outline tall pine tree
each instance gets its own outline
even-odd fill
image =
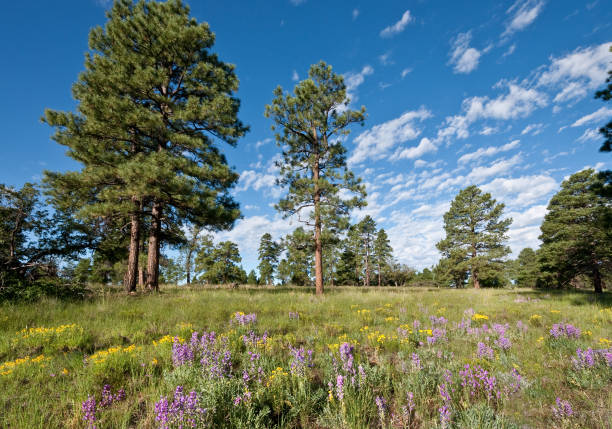
[[[373,248],[373,258],[377,268],[378,282],[378,286],[382,286],[383,274],[386,270],[387,272],[392,263],[392,257],[393,250],[390,244],[390,242],[385,230],[381,228],[378,232],[374,241]]]
[[[437,244],[437,248],[441,251],[444,257],[452,260],[456,265],[454,271],[461,272],[468,271],[471,276],[474,288],[480,288],[482,278],[501,270],[502,259],[510,253],[510,249],[504,244],[507,239],[506,234],[513,219],[501,219],[505,205],[497,202],[489,193],[484,193],[477,187],[472,185],[460,191],[451,204],[449,211],[444,214],[444,228],[447,236]]]
[[[95,190],[95,200],[84,207],[81,214],[101,218],[128,216],[130,223],[130,238],[128,266],[124,283],[128,290],[135,290],[141,227],[144,215],[149,220],[147,288],[158,289],[160,247],[166,236],[162,228],[173,229],[184,220],[213,229],[230,228],[239,215],[238,206],[228,193],[239,177],[229,168],[216,143],[220,139],[232,145],[248,130],[237,118],[239,102],[234,94],[239,85],[232,66],[221,61],[211,50],[215,37],[206,23],[199,23],[189,16],[189,10],[180,0],[148,1],[117,0],[109,12],[106,26],[92,29],[89,39],[90,52],[86,56],[85,69],[72,89],[78,105],[76,114],[46,110],[44,121],[57,128],[54,138],[57,142],[68,147],[68,155],[84,165],[82,171],[48,175],[51,186],[69,189],[83,188]]]
[[[272,128],[280,130],[276,134],[277,143],[283,148],[279,184],[288,187],[288,195],[279,202],[277,209],[287,216],[306,213],[310,221],[302,218],[313,230],[316,294],[323,294],[322,232],[324,220],[348,215],[351,208],[365,205],[365,188],[346,166],[346,150],[339,138],[348,135],[351,123],[363,124],[365,117],[365,108],[355,111],[349,109],[346,88],[342,76],[335,74],[327,64],[321,62],[310,67],[308,79],[298,82],[292,94],[284,93],[280,86],[275,90],[273,103],[266,106],[265,115],[273,119],[275,124]],[[341,198],[340,190],[353,194],[348,200]]]
[[[266,233],[261,236],[260,245],[258,251],[259,264],[258,268],[260,276],[260,282],[266,285],[270,285],[274,283],[274,274],[277,267],[281,250],[280,245],[272,239],[271,234]]]
[[[609,226],[612,218],[612,197],[600,195],[597,191],[601,186],[601,177],[591,168],[574,174],[562,183],[560,191],[550,200],[547,213],[541,226],[541,235],[542,245],[538,253],[540,265],[544,281],[553,282],[562,287],[566,286],[579,275],[585,275],[591,278],[595,293],[601,293],[603,289],[602,277],[612,272],[612,230]]]

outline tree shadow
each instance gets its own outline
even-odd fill
[[[598,304],[604,306],[612,306],[612,292],[608,291],[598,294],[597,294],[592,291],[574,289],[570,290],[542,289],[534,289],[530,290],[525,290],[517,291],[517,295],[544,300],[551,300],[569,297],[570,304],[578,306]]]

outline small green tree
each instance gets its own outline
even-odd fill
[[[91,259],[89,258],[83,258],[79,260],[74,269],[74,279],[77,283],[84,284],[88,283],[92,274]]]
[[[281,248],[279,244],[273,240],[271,234],[266,233],[261,236],[260,245],[258,251],[259,264],[258,268],[260,276],[260,280],[262,284],[270,285],[274,283],[274,274],[278,264]]]
[[[360,240],[360,253],[363,262],[363,266],[365,270],[364,275],[364,286],[370,286],[372,258],[376,229],[376,224],[372,217],[367,214],[356,226],[356,230]]]
[[[255,270],[251,270],[248,275],[246,279],[246,284],[251,285],[257,285],[259,282],[256,275]]]
[[[237,244],[230,241],[224,241],[211,248],[202,249],[195,259],[197,270],[203,273],[200,278],[211,284],[224,284],[236,282],[243,282],[246,278],[246,274],[240,265],[241,258]]]
[[[457,269],[469,273],[473,282],[474,288],[480,288],[481,282],[481,274],[501,272],[504,257],[510,253],[510,249],[504,244],[507,239],[506,234],[513,219],[501,219],[505,205],[497,202],[489,193],[484,193],[477,187],[473,185],[460,191],[452,202],[449,210],[444,216],[444,228],[447,236],[437,244],[437,248],[441,251],[444,257],[456,261]]]
[[[553,282],[563,288],[580,275],[591,277],[595,293],[601,293],[603,289],[602,276],[612,271],[612,230],[609,226],[612,215],[612,198],[596,191],[602,187],[601,176],[591,168],[574,174],[562,183],[561,190],[549,201],[548,210],[541,227],[541,235],[542,245],[539,252],[539,262],[544,282],[548,284]]]
[[[313,256],[312,247],[313,247],[312,236],[301,227],[297,227],[292,233],[287,235],[283,240],[283,247],[285,251],[285,257],[279,264],[279,276],[287,283],[298,285],[308,285],[312,284],[312,260]]]
[[[516,260],[513,261],[514,265],[513,269],[514,273],[512,277],[518,287],[534,288],[536,286],[539,273],[538,266],[538,261],[536,252],[530,248],[524,248],[519,254]]]
[[[284,92],[280,86],[274,92],[275,99],[266,107],[265,116],[274,119],[273,129],[281,129],[276,134],[277,143],[283,148],[279,184],[289,188],[287,196],[280,200],[276,208],[286,216],[296,215],[313,229],[313,240],[316,294],[323,294],[322,232],[325,220],[346,216],[352,208],[365,205],[365,188],[346,166],[346,150],[338,137],[346,136],[349,132],[348,127],[354,123],[364,124],[365,108],[355,111],[348,109],[349,101],[342,75],[335,74],[327,64],[321,62],[310,67],[309,78],[298,83],[292,95]],[[345,199],[341,197],[341,189],[353,196]],[[306,211],[309,219],[299,217]]]
[[[380,229],[377,234],[373,246],[373,258],[377,266],[378,286],[381,286],[383,282],[384,274],[388,272],[393,260],[393,250],[390,244],[390,241],[384,229]]]

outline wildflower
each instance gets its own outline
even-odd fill
[[[416,353],[412,353],[412,368],[418,371],[422,369],[421,364],[421,362],[418,354]]]
[[[480,358],[484,358],[493,359],[494,355],[494,353],[493,349],[482,342],[479,342],[477,346],[477,357]]]
[[[489,317],[485,315],[477,313],[473,314],[472,317],[471,317],[473,321],[489,320]]]
[[[385,414],[387,406],[386,400],[382,397],[380,396],[376,396],[375,401],[376,405],[378,409],[379,417],[382,424],[384,425],[385,418]]]
[[[185,426],[196,427],[198,421],[207,411],[198,406],[199,400],[197,393],[193,391],[186,395],[183,392],[183,386],[177,386],[174,395],[174,400],[170,405],[166,397],[161,397],[159,401],[155,404],[156,419],[160,424],[160,428],[166,429],[172,426],[184,427]]]
[[[291,312],[290,310],[289,315],[289,319],[292,320],[299,320],[299,313],[297,312]]]
[[[298,376],[304,376],[306,367],[313,367],[312,358],[312,350],[306,350],[302,347],[298,348],[294,348],[289,345],[292,356],[291,367],[291,374]]]
[[[446,404],[445,404],[438,409],[438,410],[440,418],[440,424],[442,428],[448,428],[451,420],[451,413],[448,405]]]
[[[257,317],[255,313],[246,314],[242,312],[236,312],[235,314],[234,312],[234,317],[232,318],[231,323],[236,323],[239,325],[244,326],[249,324],[253,324],[257,321]]]
[[[342,401],[344,396],[344,378],[342,375],[338,375],[336,381],[336,395],[338,399],[338,400]]]
[[[558,419],[563,419],[571,417],[573,414],[573,410],[571,404],[565,400],[561,400],[558,396],[556,399],[556,407],[552,406],[553,416]]]
[[[579,338],[581,333],[580,329],[570,324],[564,324],[554,324],[550,330],[550,334],[553,338],[557,339],[561,337],[572,338]]]
[[[511,342],[508,338],[502,336],[496,340],[495,341],[495,345],[499,348],[503,350],[507,350],[511,348],[512,343]]]
[[[82,403],[82,410],[84,414],[83,420],[87,423],[87,427],[90,429],[95,429],[98,427],[95,425],[96,419],[96,402],[94,396],[88,396],[87,400]]]

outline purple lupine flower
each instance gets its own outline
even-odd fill
[[[289,315],[289,319],[292,320],[299,320],[299,313],[297,312],[291,312],[290,310]]]
[[[408,392],[407,395],[407,406],[408,414],[412,414],[415,408],[414,398],[414,394],[412,392]]]
[[[364,369],[362,365],[359,365],[358,367],[359,381],[359,386],[360,386],[364,384],[366,379],[366,374]]]
[[[83,419],[87,424],[88,429],[96,429],[97,427],[95,423],[96,421],[96,402],[94,396],[88,396],[87,400],[82,403],[82,410],[84,414]]]
[[[493,349],[484,343],[483,342],[479,342],[477,346],[477,357],[480,358],[484,358],[493,359],[494,357],[494,353]]]
[[[378,409],[379,417],[381,421],[381,422],[384,426],[385,416],[387,405],[386,400],[381,396],[376,396],[375,401],[376,405]]]
[[[510,391],[509,393],[513,394],[517,392],[520,388],[522,377],[516,368],[513,368],[511,372],[512,377],[514,378],[514,382],[510,385]]]
[[[355,370],[353,364],[354,359],[353,354],[354,346],[349,343],[345,342],[340,345],[339,349],[339,353],[342,364],[342,368],[345,373],[351,375],[355,375]]]
[[[185,426],[196,427],[198,421],[207,411],[198,406],[199,401],[197,393],[193,391],[186,395],[183,392],[183,386],[178,386],[175,390],[173,402],[170,405],[166,397],[161,397],[159,401],[155,404],[156,419],[160,424],[160,428],[166,429],[172,426],[184,427]]]
[[[412,325],[414,330],[414,331],[418,331],[419,327],[420,329],[421,323],[419,320],[414,320]]]
[[[189,343],[181,344],[177,336],[173,339],[172,354],[172,359],[173,363],[176,367],[187,364],[191,364],[194,358],[194,351]]]
[[[581,331],[580,329],[570,324],[565,324],[561,323],[559,324],[553,324],[553,325],[549,332],[551,336],[556,339],[563,337],[571,339],[573,338],[576,339],[580,337]]]
[[[418,354],[416,353],[412,353],[412,368],[418,371],[422,369],[421,362]]]
[[[304,376],[305,374],[306,367],[312,367],[312,350],[305,351],[304,347],[296,348],[289,346],[292,355],[291,368],[291,374],[298,376]]]
[[[342,401],[344,396],[344,378],[342,375],[338,375],[336,381],[336,395],[338,399],[338,400]]]
[[[441,340],[446,340],[446,329],[434,328],[432,331],[432,336],[428,336],[427,339],[428,345],[432,345]]]
[[[520,320],[516,322],[516,328],[522,333],[526,333],[528,329],[528,326]]]
[[[571,404],[565,400],[561,400],[558,396],[556,399],[556,408],[554,405],[552,408],[554,418],[563,419],[568,418],[573,415],[573,410]]]
[[[233,402],[234,407],[235,406],[238,406],[241,402],[242,401],[242,397],[240,396],[236,396],[236,397]]]
[[[496,340],[495,341],[495,345],[499,348],[503,350],[507,350],[511,348],[512,344],[510,340],[507,337],[501,336]]]
[[[438,386],[440,395],[442,398],[444,402],[451,402],[451,397],[447,387],[446,383],[443,383]]]
[[[507,324],[501,325],[503,324],[493,324],[492,329],[500,336],[504,336],[506,332],[509,327],[509,325]]]
[[[257,317],[255,313],[245,314],[244,314],[240,312],[236,312],[234,315],[233,319],[231,319],[231,323],[236,323],[239,325],[243,326],[256,323]]]
[[[451,419],[451,414],[449,406],[445,404],[438,409],[439,412],[440,424],[442,428],[446,428],[449,426]]]
[[[596,363],[596,358],[595,351],[590,347],[584,351],[579,347],[576,352],[577,357],[573,357],[572,362],[575,368],[577,369],[592,368]]]
[[[445,325],[448,321],[447,319],[442,316],[438,317],[432,315],[431,317],[430,315],[430,321],[432,325],[432,326],[439,325]]]

